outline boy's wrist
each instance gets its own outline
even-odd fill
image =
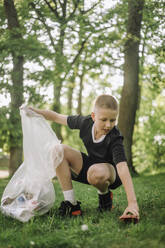
[[[131,206],[137,209],[139,209],[137,201],[130,201],[129,203],[128,201],[128,206]]]
[[[134,198],[132,198],[128,199],[128,204],[134,204],[138,205],[136,197]]]
[[[138,205],[137,201],[133,200],[135,201],[128,201],[128,204],[134,204]]]

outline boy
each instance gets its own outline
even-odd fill
[[[82,214],[80,203],[76,201],[72,185],[72,180],[87,184],[93,185],[98,190],[99,206],[98,210],[102,211],[111,210],[112,206],[112,194],[111,190],[116,188],[123,184],[127,196],[128,206],[120,218],[126,218],[130,212],[135,218],[139,219],[139,211],[132,181],[128,168],[123,146],[123,139],[117,127],[115,126],[118,113],[118,104],[114,97],[110,95],[100,95],[95,101],[93,111],[90,116],[67,116],[48,110],[42,110],[31,108],[34,111],[42,115],[47,119],[63,125],[68,125],[69,128],[74,129],[80,129],[80,137],[83,141],[89,155],[87,155],[76,150],[66,145],[63,145],[64,153],[64,158],[61,164],[56,168],[56,173],[64,195],[64,200],[61,204],[59,211],[60,215],[64,216],[66,215],[73,216]]]

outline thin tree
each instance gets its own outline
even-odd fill
[[[142,19],[142,13],[144,5],[144,0],[128,0],[128,15],[127,30],[127,34],[125,46],[125,55],[124,60],[125,58],[124,69],[124,85],[122,91],[121,99],[120,103],[119,120],[119,127],[124,137],[124,142],[128,163],[129,166],[132,172],[135,172],[132,161],[132,149],[133,135],[135,120],[138,103],[139,81],[139,54],[140,34]]]
[[[10,129],[9,127],[10,134],[10,138],[9,142],[10,146],[10,150],[9,171],[10,175],[12,175],[20,164],[22,160],[22,146],[18,144],[21,139],[21,132],[17,132],[16,129],[17,127],[17,130],[21,130],[21,126],[19,112],[19,106],[22,105],[23,101],[23,64],[24,60],[23,55],[19,53],[19,49],[17,49],[13,45],[13,50],[11,47],[11,51],[13,67],[11,74],[12,87],[10,89],[11,102],[10,105],[11,109],[10,118]],[[22,36],[20,30],[20,26],[18,21],[17,12],[13,0],[4,0],[4,7],[7,20],[10,38],[9,38],[12,43],[13,41],[13,44],[18,44],[22,38]]]

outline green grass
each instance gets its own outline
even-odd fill
[[[91,186],[80,184],[75,182],[74,185],[77,199],[81,201],[84,213],[83,217],[61,219],[57,213],[58,207],[63,197],[57,181],[55,182],[56,196],[56,201],[54,207],[49,214],[34,218],[27,223],[22,223],[11,218],[7,217],[0,213],[0,248],[22,248],[26,247],[61,248],[144,248],[165,248],[165,174],[159,174],[151,176],[145,176],[137,177],[133,179],[140,209],[141,217],[140,221],[137,225],[131,224],[125,224],[119,221],[118,217],[121,215],[127,204],[123,186],[114,191],[114,203],[115,207],[112,212],[100,214],[96,210],[98,202],[96,190]],[[7,180],[0,180],[0,194],[1,196],[7,182]],[[81,229],[82,223],[88,225],[88,230],[83,232]]]

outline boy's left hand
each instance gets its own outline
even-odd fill
[[[129,204],[127,208],[125,210],[122,216],[120,216],[121,221],[122,219],[133,218],[139,220],[140,216],[139,215],[139,209],[137,204],[133,203],[131,204]]]

